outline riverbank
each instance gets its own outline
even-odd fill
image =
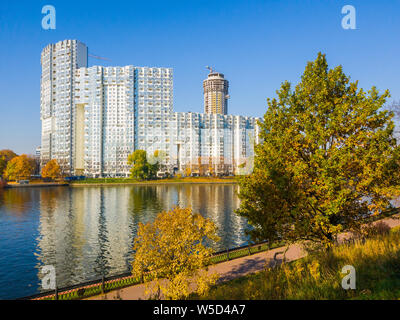
[[[295,299],[306,300],[345,300],[349,299],[362,300],[400,300],[400,275],[398,268],[400,261],[400,225],[383,234],[377,235],[364,241],[358,241],[354,243],[335,247],[330,251],[316,253],[292,263],[286,264],[280,268],[272,268],[238,278],[213,287],[204,297],[193,295],[191,299],[220,300],[291,300]],[[355,269],[354,280],[355,287],[350,290],[344,290],[341,285],[344,275],[349,271],[343,272],[342,268],[346,265],[351,266]]]
[[[143,181],[129,178],[103,178],[88,179],[77,181],[72,181],[69,185],[73,187],[88,186],[105,186],[128,185],[152,185],[175,184],[236,184],[237,182],[236,177],[217,178],[213,177],[189,177],[185,178],[171,178],[155,180],[147,180]]]
[[[131,185],[154,185],[177,184],[237,184],[237,177],[231,177],[217,178],[215,177],[188,177],[184,178],[170,178],[155,180],[140,180],[128,178],[94,178],[76,181],[68,182],[31,182],[28,184],[21,184],[14,182],[10,182],[1,186],[3,188],[19,188],[42,187],[51,187],[68,186],[75,187],[98,186],[108,186]]]
[[[349,243],[352,234],[345,232],[338,236],[339,245],[334,248],[332,252],[327,252],[309,256],[303,246],[298,243],[290,245],[285,256],[286,263],[284,268],[274,268],[282,264],[282,254],[286,247],[281,247],[232,260],[226,261],[210,266],[208,270],[209,274],[217,273],[221,276],[217,285],[213,287],[206,297],[191,296],[191,299],[209,299],[230,300],[259,299],[366,299],[391,299],[400,297],[400,292],[392,292],[400,282],[397,270],[399,259],[398,254],[400,235],[400,223],[399,214],[376,221],[371,224],[382,222],[391,230],[390,235]],[[147,299],[145,283],[119,289],[115,289],[106,293],[88,298],[92,300],[130,300]],[[343,276],[340,271],[344,264],[353,265],[357,270],[360,281],[357,285],[357,291],[353,290],[348,291],[341,289],[340,284]],[[287,288],[284,279],[289,273],[292,288]],[[298,264],[289,264],[298,260]],[[306,271],[311,268],[310,274]],[[393,279],[394,283],[388,284]]]
[[[9,183],[4,186],[4,189],[19,188],[26,188],[45,187],[52,187],[69,186],[69,184],[67,183],[59,183],[55,182],[53,183],[35,183],[23,184],[13,183]]]

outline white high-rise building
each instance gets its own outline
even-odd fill
[[[173,112],[173,72],[171,68],[156,68],[128,66],[118,67],[87,66],[87,46],[75,40],[67,40],[46,47],[42,53],[41,113],[42,127],[41,165],[52,159],[56,159],[66,174],[96,177],[128,177],[130,168],[127,164],[128,155],[137,149],[146,150],[148,155],[152,155],[156,150],[162,150],[164,155],[160,160],[164,171],[179,171],[202,175],[209,173],[238,173],[238,166],[249,161],[253,155],[254,143],[258,143],[258,127],[256,118],[220,114],[216,113],[210,114]]]
[[[57,43],[48,45],[42,52],[41,57],[42,72],[41,81],[41,110],[42,130],[41,153],[41,161],[42,165],[53,159],[57,160],[65,174],[72,174],[73,162],[74,156],[73,152],[75,135],[74,130],[75,122],[76,118],[74,106],[74,102],[75,74],[76,70],[82,67],[87,67],[87,46],[78,41],[74,40],[66,40]]]

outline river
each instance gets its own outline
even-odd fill
[[[67,187],[0,189],[0,299],[11,299],[38,293],[41,289],[41,270],[44,265],[54,265],[57,276],[57,285],[61,287],[99,278],[103,272],[106,276],[127,272],[132,258],[132,247],[139,222],[146,223],[152,221],[159,212],[178,206],[183,207],[190,207],[216,223],[221,241],[213,245],[216,251],[243,245],[248,241],[244,231],[247,227],[246,221],[235,214],[234,210],[240,205],[236,193],[239,186],[231,184],[169,184],[167,185],[139,185]]]

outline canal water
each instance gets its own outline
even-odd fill
[[[221,241],[213,245],[216,251],[243,245],[248,241],[244,232],[248,223],[233,212],[239,205],[239,200],[236,194],[238,186],[231,184],[173,184],[167,185],[98,186],[78,187],[27,188],[0,190],[0,299],[11,299],[37,293],[41,291],[42,266],[53,265],[56,270],[58,287],[63,287],[94,279],[100,278],[102,273],[109,276],[128,271],[132,255],[133,242],[139,222],[146,223],[154,220],[157,213],[178,206],[191,208],[216,223]]]

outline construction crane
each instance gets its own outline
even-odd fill
[[[211,73],[215,72],[214,71],[213,67],[207,66],[206,67],[210,72]]]
[[[94,55],[90,54],[88,54],[88,56],[96,59],[102,60],[111,61],[110,59],[101,57],[99,56]]]

